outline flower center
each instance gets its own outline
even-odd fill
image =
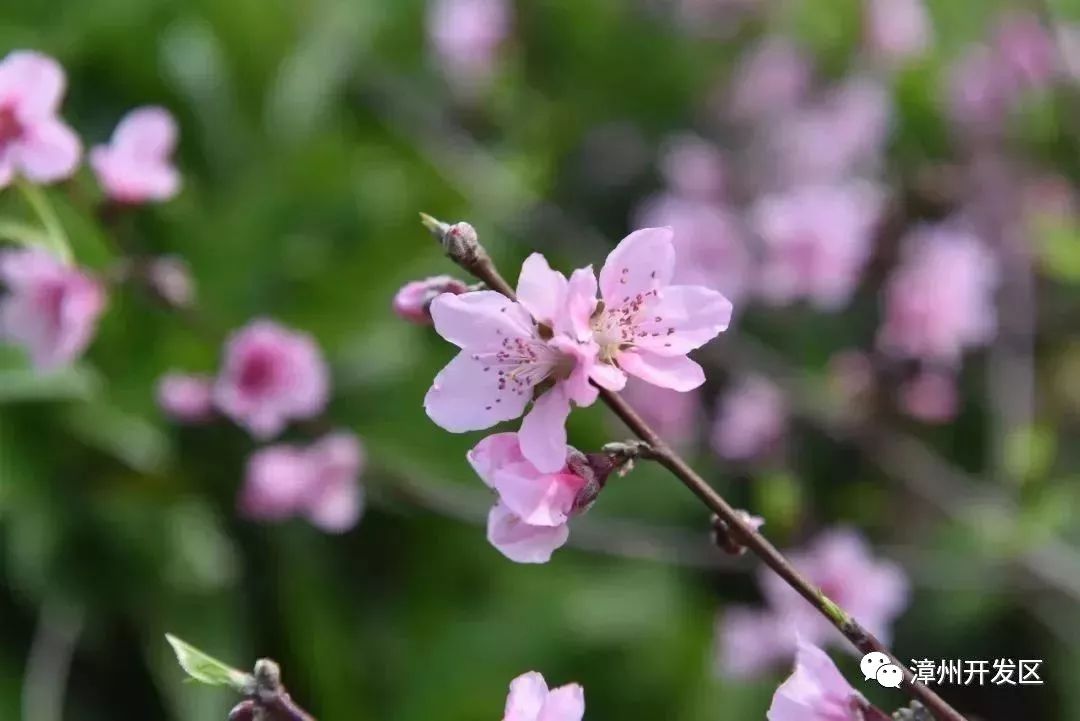
[[[24,129],[16,116],[13,108],[9,105],[0,106],[0,152],[5,151],[12,143],[20,138]]]
[[[591,326],[594,333],[594,339],[600,347],[600,361],[612,363],[620,351],[630,348],[643,338],[670,335],[675,330],[664,326],[664,318],[652,310],[660,296],[658,290],[650,290],[631,297],[627,296],[619,306],[612,308],[605,308],[601,303],[591,319]]]
[[[246,392],[252,394],[262,394],[272,387],[276,379],[276,371],[277,365],[269,352],[258,350],[247,356],[239,373],[238,384]]]

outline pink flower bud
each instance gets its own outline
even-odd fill
[[[44,251],[36,250],[0,250],[0,280],[6,288],[6,293],[0,297],[0,339],[23,346],[29,353],[32,361],[39,370],[48,370],[71,363],[83,353],[95,333],[98,320],[106,305],[106,290],[96,279],[76,268],[65,265]]]
[[[407,283],[396,294],[393,300],[393,309],[398,316],[408,321],[421,325],[431,325],[430,306],[433,299],[443,293],[461,294],[467,291],[468,287],[464,282],[447,275],[441,275]]]
[[[214,414],[212,395],[213,381],[212,377],[177,373],[169,373],[159,380],[157,396],[159,405],[166,414],[181,422],[188,423],[200,423],[209,420]]]
[[[195,285],[186,261],[178,256],[165,256],[152,259],[147,268],[147,279],[156,294],[169,305],[175,308],[186,308],[191,306],[195,299]]]
[[[269,320],[258,320],[233,334],[227,341],[223,366],[214,388],[215,403],[220,410],[259,439],[266,439],[279,434],[290,420],[314,417],[323,410],[328,399],[329,371],[316,342],[307,334],[290,330]]]
[[[81,142],[74,132],[59,117],[57,113],[65,90],[66,80],[62,67],[50,57],[32,51],[12,51],[0,63],[0,188],[6,187],[18,172],[34,183],[52,183],[69,177],[77,168],[82,151]]]
[[[118,203],[132,204],[172,199],[180,190],[180,176],[171,159],[177,140],[177,125],[171,114],[161,107],[143,107],[132,111],[123,118],[115,130],[109,144],[94,147],[90,154],[90,163],[107,196]]]

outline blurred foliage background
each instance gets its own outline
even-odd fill
[[[666,137],[684,131],[710,132],[711,102],[742,51],[767,29],[790,35],[812,51],[826,79],[863,68],[858,0],[790,0],[763,12],[719,13],[713,33],[688,31],[676,5],[655,0],[536,0],[515,3],[513,26],[489,85],[476,96],[455,90],[430,50],[421,0],[10,0],[0,7],[0,47],[40,49],[62,61],[70,78],[63,114],[88,144],[103,141],[126,109],[148,103],[164,104],[180,121],[184,191],[174,202],[138,211],[123,231],[141,254],[174,253],[188,259],[209,330],[199,333],[134,288],[114,288],[97,340],[83,362],[55,377],[38,378],[15,348],[0,355],[0,718],[55,719],[223,719],[233,699],[213,689],[185,685],[162,637],[167,630],[239,667],[265,655],[280,660],[291,692],[321,719],[467,720],[499,717],[508,680],[536,668],[554,684],[582,682],[591,719],[761,719],[783,671],[752,683],[719,679],[713,662],[716,613],[726,602],[756,602],[755,563],[710,552],[704,511],[672,478],[646,465],[616,482],[549,565],[511,564],[485,542],[481,523],[489,501],[463,459],[480,435],[454,436],[437,429],[423,414],[422,395],[453,350],[428,330],[405,324],[390,312],[389,301],[402,282],[452,270],[417,221],[418,210],[473,223],[510,278],[528,251],[541,250],[564,268],[595,262],[626,232],[637,204],[664,185],[656,161]],[[703,443],[690,447],[695,462],[728,498],[767,517],[766,532],[784,548],[838,522],[858,527],[911,575],[915,597],[895,629],[900,658],[1044,658],[1044,686],[945,689],[961,710],[986,720],[1080,719],[1079,545],[1076,433],[1080,353],[1075,322],[1080,241],[1068,224],[1031,241],[1040,250],[1036,417],[1004,438],[995,432],[994,379],[980,353],[964,367],[962,411],[954,423],[933,427],[894,417],[888,431],[844,420],[825,376],[834,350],[872,344],[877,288],[864,288],[843,313],[750,308],[714,347],[711,395],[741,368],[774,374],[791,394],[794,416],[783,452],[766,465],[722,464]],[[252,441],[232,426],[176,427],[155,407],[153,385],[168,369],[214,370],[225,331],[261,315],[308,330],[319,339],[333,367],[332,422],[359,432],[370,456],[362,478],[369,506],[357,529],[328,537],[300,521],[264,526],[237,517],[234,503]],[[935,40],[928,52],[887,79],[895,107],[886,178],[893,185],[960,157],[940,100],[949,66],[1008,4],[986,0],[932,0]],[[1010,141],[1028,163],[1072,181],[1080,170],[1072,89],[1031,100]],[[49,189],[81,262],[104,272],[118,256],[76,193]],[[570,442],[587,450],[623,434],[599,405],[574,414]],[[1080,2],[1051,2],[1054,16],[1080,21]],[[900,693],[864,688],[887,709],[901,704]],[[4,192],[0,204],[8,214],[28,214],[15,193]],[[711,134],[722,150],[738,151],[739,137]],[[836,655],[858,689],[856,659]]]

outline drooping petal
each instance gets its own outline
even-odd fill
[[[496,470],[504,465],[521,462],[524,458],[520,449],[517,434],[512,432],[491,434],[483,439],[466,454],[467,460],[480,478],[490,487],[494,488]]]
[[[574,271],[570,278],[565,296],[564,306],[554,325],[556,332],[563,333],[579,341],[587,341],[592,335],[590,320],[597,306],[597,281],[591,265]]]
[[[550,560],[551,554],[568,540],[569,532],[568,526],[564,525],[552,527],[532,526],[525,523],[500,502],[491,509],[488,519],[488,541],[505,556],[518,563],[545,563]]]
[[[622,370],[654,385],[678,391],[689,391],[702,385],[705,380],[704,372],[699,364],[685,356],[660,356],[646,350],[629,350],[619,354],[618,362]]]
[[[473,347],[480,348],[497,346],[505,338],[527,338],[533,335],[533,322],[525,308],[495,291],[475,291],[461,294],[445,293],[435,298],[431,303],[430,310],[435,329],[446,340],[462,348]]]
[[[6,56],[0,64],[0,102],[14,101],[19,121],[25,124],[31,124],[55,114],[59,108],[66,84],[64,71],[57,61],[50,57],[33,51],[15,51]]]
[[[671,228],[647,228],[635,231],[622,240],[608,256],[600,273],[599,284],[602,297],[609,308],[621,305],[638,294],[665,286],[671,281],[675,260],[675,252],[673,242],[673,232]]]
[[[424,400],[424,405],[428,415],[435,423],[446,430],[457,433],[488,428],[502,421],[514,419],[521,415],[529,400],[529,394],[516,390],[512,384],[499,389],[498,374],[484,363],[475,359],[470,351],[464,350],[457,355],[436,377]],[[455,298],[460,296],[443,295],[439,298]]]
[[[541,472],[553,473],[565,467],[567,437],[565,425],[570,411],[570,402],[562,388],[557,385],[536,399],[531,410],[524,418],[519,431],[519,440],[523,455]]]
[[[548,693],[548,687],[543,677],[540,673],[533,671],[524,674],[516,678],[511,682],[504,713],[504,721],[535,721],[541,710]]]
[[[581,721],[584,715],[585,707],[584,690],[579,684],[569,684],[550,691],[537,721]]]
[[[82,150],[81,142],[70,127],[58,120],[46,119],[28,128],[21,142],[12,151],[15,155],[17,165],[30,181],[40,183],[50,183],[70,176],[78,165]]]
[[[683,355],[705,344],[727,328],[732,315],[732,303],[719,292],[700,286],[670,286],[661,291],[659,300],[643,311],[636,326],[640,333],[634,344],[663,356]],[[641,331],[647,335],[640,336]]]
[[[518,301],[532,316],[537,322],[553,326],[555,321],[560,315],[566,294],[567,280],[563,274],[551,269],[545,257],[539,253],[533,253],[523,263],[516,290]]]
[[[614,391],[619,391],[623,389],[627,382],[627,377],[625,373],[616,366],[609,363],[597,362],[590,370],[590,378],[597,384],[606,389]]]
[[[557,526],[566,523],[576,496],[584,484],[584,479],[571,473],[541,473],[528,461],[521,462],[504,465],[495,473],[492,485],[498,492],[501,502],[526,523],[537,526]]]

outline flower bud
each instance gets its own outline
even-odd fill
[[[732,527],[726,522],[714,514],[711,519],[713,544],[732,556],[742,556],[746,550],[742,537],[742,533]],[[764,519],[750,514],[746,511],[741,509],[736,511],[741,520],[757,531],[764,523]]]
[[[433,299],[443,293],[461,294],[468,290],[468,286],[462,281],[447,275],[441,275],[407,283],[396,293],[393,302],[393,309],[398,316],[410,322],[420,325],[427,325],[431,324],[430,305]]]
[[[146,278],[150,287],[157,296],[169,306],[173,308],[186,308],[191,306],[195,299],[195,286],[188,265],[182,258],[175,256],[165,256],[156,258],[149,263],[146,270]]]

